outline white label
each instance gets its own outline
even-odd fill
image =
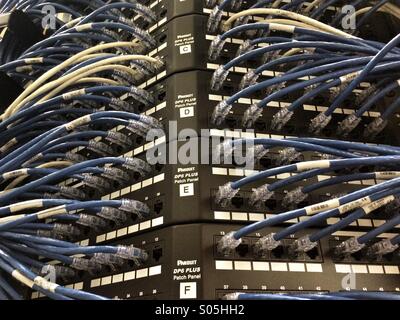
[[[180,46],[180,53],[181,55],[188,54],[192,52],[192,46],[190,45],[182,45],[184,46]]]
[[[44,210],[38,213],[37,216],[39,220],[46,219],[55,216],[55,215],[66,214],[67,212],[67,211],[64,204],[63,206],[61,206]]]
[[[19,177],[27,175],[28,171],[28,169],[19,169],[21,170],[17,170],[3,174],[3,179],[6,180]]]
[[[27,58],[29,59],[24,59],[25,63],[28,64],[39,64],[43,63],[43,58]]]
[[[195,282],[183,282],[181,283],[180,284],[180,299],[196,299],[197,297],[197,283]]]
[[[84,89],[79,89],[81,90],[77,90],[66,93],[62,95],[63,99],[66,100],[70,100],[78,96],[84,95],[86,92],[86,90]]]
[[[34,282],[32,281],[17,270],[14,270],[12,273],[12,277],[16,279],[23,284],[30,288],[32,288],[34,284]]]
[[[27,209],[35,208],[39,208],[43,207],[43,200],[32,200],[30,201],[29,201],[18,203],[15,204],[10,206],[10,212],[12,213],[20,211]]]
[[[185,197],[194,196],[194,184],[192,183],[188,183],[190,184],[183,184],[179,186],[180,190],[180,197]]]
[[[337,208],[340,206],[340,203],[338,199],[333,199],[325,202],[324,202],[311,206],[305,208],[307,215],[312,215],[329,210]]]
[[[311,170],[318,169],[330,168],[330,161],[328,160],[323,160],[319,161],[314,161],[304,162],[297,164],[297,170],[300,171],[307,171]]]
[[[371,203],[371,199],[368,197],[364,197],[366,198],[359,199],[357,200],[344,205],[339,208],[340,214],[342,214],[346,213],[364,206],[365,205]]]
[[[365,213],[367,215],[376,210],[386,205],[395,200],[395,198],[394,196],[390,196],[385,198],[384,198],[374,202],[362,208]]]
[[[384,180],[394,178],[400,177],[400,172],[376,172],[375,177],[376,175],[376,179]]]
[[[41,277],[37,277],[34,279],[34,283],[38,286],[44,289],[54,293],[56,289],[59,285],[52,283]]]
[[[359,72],[355,72],[348,74],[344,76],[340,77],[340,80],[342,84],[345,83],[352,81],[361,73]]]
[[[13,146],[18,143],[17,139],[14,138],[8,142],[0,148],[0,152],[2,152],[2,153],[7,151],[7,150]]]
[[[71,131],[75,129],[75,128],[88,123],[91,121],[91,116],[89,115],[82,117],[75,120],[66,125],[65,126],[65,127],[67,131]]]
[[[194,108],[192,107],[187,107],[189,108],[184,108],[180,109],[180,118],[187,118],[194,117],[195,113],[194,112]]]

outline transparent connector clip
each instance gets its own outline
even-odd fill
[[[338,133],[343,136],[347,136],[349,134],[355,129],[356,129],[362,120],[360,116],[359,118],[356,114],[352,114],[345,118],[346,119],[339,123],[338,129]]]
[[[87,158],[79,154],[72,152],[67,152],[66,155],[66,160],[67,160],[71,161],[75,163],[79,163],[84,162],[88,160]]]
[[[376,243],[369,248],[367,252],[367,255],[371,257],[381,257],[394,252],[395,251],[399,248],[399,245],[396,245],[392,244],[391,239],[385,239],[381,241]]]
[[[268,257],[270,252],[275,249],[281,246],[282,242],[274,239],[275,234],[270,234],[264,237],[263,237],[257,241],[254,247],[254,250],[256,254],[260,257]]]
[[[229,70],[225,70],[224,67],[225,66],[220,66],[213,74],[211,81],[211,89],[214,91],[219,91],[222,87],[223,84],[227,78],[229,74]]]
[[[234,21],[233,26],[234,27],[235,27],[248,24],[250,20],[250,17],[248,16],[244,16],[240,17]],[[243,33],[241,32],[239,33],[237,34],[240,35]]]
[[[269,153],[269,149],[267,149],[262,145],[257,145],[255,146],[250,148],[248,152],[249,152],[249,154],[253,156],[256,162],[257,161],[261,159]]]
[[[223,49],[226,42],[225,40],[222,40],[220,35],[218,35],[212,42],[209,48],[209,58],[211,61],[215,61],[220,55],[220,54]]]
[[[262,116],[263,112],[263,108],[255,104],[252,104],[245,112],[242,121],[242,126],[245,128],[249,128],[253,127],[257,120]]]
[[[207,24],[207,28],[208,32],[212,33],[216,33],[219,29],[221,22],[223,13],[222,10],[220,10],[218,6],[215,6],[211,13],[210,12],[209,18]]]
[[[146,61],[138,60],[134,60],[130,62],[131,66],[131,67],[139,71],[138,73],[138,77],[142,77],[137,81],[144,81],[145,78],[156,74],[157,73],[156,68]]]
[[[275,51],[270,51],[265,53],[262,58],[263,63],[265,64],[274,60],[278,59],[281,53],[281,51],[279,50]]]
[[[213,164],[231,164],[232,160],[232,156],[234,152],[234,148],[233,141],[229,140],[227,140],[217,145],[214,152],[213,153]]]
[[[96,215],[100,217],[107,220],[114,221],[117,225],[121,225],[122,224],[128,220],[128,216],[127,213],[121,210],[115,208],[109,207],[102,207],[100,211]]]
[[[53,231],[57,234],[64,236],[70,237],[74,239],[80,237],[82,234],[80,229],[74,226],[65,224],[60,224],[56,223],[55,225],[54,223],[54,227]]]
[[[234,232],[230,232],[222,237],[218,242],[217,246],[217,250],[218,254],[225,257],[231,255],[238,246],[242,243],[242,239],[235,239],[234,235],[235,233]]]
[[[220,125],[223,123],[230,112],[232,108],[232,105],[229,105],[225,100],[221,102],[216,106],[212,115],[212,123],[219,126]]]
[[[250,71],[244,75],[240,83],[239,88],[241,90],[254,85],[257,83],[259,76],[259,74],[257,74],[252,70]]]
[[[104,157],[107,157],[114,154],[114,150],[111,147],[104,143],[99,141],[90,140],[87,148],[92,151]]]
[[[299,187],[287,193],[282,202],[282,205],[286,208],[292,208],[296,206],[308,198],[308,194],[303,192],[303,188],[301,187]]]
[[[150,211],[149,207],[144,203],[139,201],[128,199],[122,199],[122,204],[119,208],[120,210],[134,214],[143,219],[145,217],[149,215]]]
[[[126,129],[135,134],[141,137],[146,138],[148,134],[148,132],[152,129],[150,129],[149,125],[139,121],[131,120],[128,126],[126,126]]]
[[[130,96],[147,107],[154,105],[155,101],[154,97],[147,91],[143,89],[136,87],[131,87],[129,94],[129,96]]]
[[[356,96],[356,98],[355,102],[356,106],[360,106],[364,101],[374,93],[377,89],[376,85],[371,85],[371,86],[365,89]]]
[[[281,131],[291,119],[293,117],[294,113],[287,108],[282,108],[279,112],[274,115],[271,124],[271,129],[277,131]]]
[[[110,107],[117,111],[134,112],[134,105],[128,102],[129,101],[122,100],[118,98],[111,98],[111,100],[109,104]]]
[[[332,116],[328,116],[323,113],[320,113],[318,116],[311,120],[311,123],[309,129],[310,132],[315,134],[319,134],[322,130],[326,128],[332,119]]]
[[[335,248],[335,254],[339,255],[339,256],[351,254],[358,252],[364,248],[365,246],[365,244],[360,244],[357,239],[358,238],[351,238],[343,242]]]
[[[83,182],[85,185],[98,190],[101,191],[111,190],[111,184],[106,180],[100,177],[93,176],[92,174],[83,174],[84,178]]]
[[[312,242],[309,237],[308,235],[293,241],[295,242],[291,245],[290,250],[295,253],[304,253],[308,252],[312,250],[318,246],[318,242]]]
[[[108,225],[106,221],[96,216],[89,215],[85,214],[80,214],[79,219],[77,222],[77,224],[93,229],[96,231],[105,230]]]
[[[256,208],[260,208],[265,202],[273,197],[275,193],[272,190],[271,192],[268,188],[268,184],[263,186],[259,187],[252,190],[252,193],[250,197],[249,202],[250,205],[255,207]]]
[[[133,144],[130,138],[124,134],[123,134],[119,132],[112,131],[108,131],[107,136],[105,139],[110,142],[124,148],[131,147]]]
[[[85,271],[87,271],[92,274],[99,272],[101,269],[101,265],[91,260],[83,258],[78,257],[74,257],[70,267],[76,270]]]
[[[60,195],[69,199],[75,200],[77,199],[81,200],[85,200],[87,197],[86,193],[76,188],[71,187],[61,186],[59,191]]]
[[[265,91],[266,96],[268,96],[285,88],[286,86],[286,82],[282,82],[277,84],[269,86]]]
[[[239,300],[240,293],[229,293],[231,294],[227,294],[223,296],[222,300],[231,301],[235,301]]]
[[[233,189],[231,183],[228,183],[220,187],[215,197],[215,203],[222,207],[226,207],[230,205],[231,201],[236,195],[239,191],[239,189]]]
[[[148,125],[153,129],[163,129],[163,126],[160,121],[159,121],[153,117],[146,115],[141,115],[140,118],[141,121]]]
[[[236,52],[236,57],[242,56],[242,55],[247,53],[255,48],[254,44],[253,46],[250,40],[245,40],[239,47],[237,53]]]
[[[392,213],[400,209],[400,197],[396,195],[394,201],[392,201],[387,205],[384,208],[385,212],[388,213]]]
[[[56,277],[59,278],[60,278],[64,281],[67,281],[75,278],[77,274],[72,268],[67,267],[58,265],[55,265],[50,267],[53,267],[56,273]]]
[[[276,160],[276,165],[282,166],[280,165],[286,165],[298,160],[301,159],[302,155],[301,153],[294,148],[286,148],[284,149],[279,151],[279,155]]]
[[[128,169],[134,172],[136,172],[140,174],[143,177],[147,175],[152,171],[152,167],[145,161],[141,159],[135,158],[125,158],[125,162],[123,166]]]
[[[117,255],[105,253],[95,253],[91,259],[93,262],[111,267],[112,271],[116,271],[118,266],[119,267],[124,266],[125,260],[117,256]]]
[[[383,119],[379,117],[380,118],[377,118],[371,123],[367,126],[364,132],[364,136],[365,138],[369,137],[375,137],[381,133],[386,127],[388,125],[388,121]]]
[[[136,265],[140,266],[142,264],[147,261],[149,256],[147,252],[141,249],[131,246],[118,246],[116,256],[126,260],[134,261]]]
[[[128,173],[118,168],[109,167],[105,167],[107,168],[104,168],[104,173],[103,171],[102,176],[113,181],[115,181],[121,184],[123,184],[130,181],[130,177]]]

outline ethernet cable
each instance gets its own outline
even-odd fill
[[[359,237],[351,238],[345,241],[338,245],[335,249],[335,253],[338,255],[353,254],[361,250],[366,247],[367,243],[375,239],[384,233],[394,229],[398,225],[400,224],[400,215],[397,214],[395,218],[393,218],[380,226],[369,232]]]
[[[317,132],[324,128],[331,121],[332,113],[336,110],[361,82],[363,82],[365,79],[377,66],[390,52],[393,48],[397,47],[400,43],[400,34],[393,39],[382,49],[379,52],[361,71],[351,82],[339,95],[328,109],[328,110],[322,113],[311,121],[312,123],[310,127]]]
[[[386,190],[372,195],[367,199],[362,200],[363,203],[360,208],[355,208],[359,203],[355,202],[354,206],[348,205],[317,214],[308,220],[300,222],[277,233],[266,237],[260,240],[261,244],[269,248],[270,248],[272,243],[276,246],[280,244],[282,240],[289,236],[307,228],[312,227],[325,222],[330,218],[343,216],[355,209],[356,210],[343,218],[338,222],[319,231],[296,240],[292,246],[293,251],[302,253],[307,252],[318,246],[318,241],[328,236],[330,236],[336,232],[342,230],[359,219],[369,215],[379,209],[386,206],[394,201],[396,197],[398,197],[399,188],[392,190]]]
[[[347,208],[352,206],[345,206],[345,205],[353,202],[359,206],[366,204],[359,199],[368,199],[368,204],[371,202],[369,197],[373,194],[389,188],[398,186],[398,178],[394,178],[386,182],[380,183],[375,186],[368,187],[357,191],[343,197],[336,199],[329,200],[325,202],[313,205],[300,209],[295,210],[280,214],[276,216],[243,228],[236,232],[228,234],[220,243],[221,249],[222,250],[234,248],[241,243],[241,237],[266,227],[284,222],[291,219],[309,215],[313,216],[329,209],[334,209],[343,206]],[[296,167],[296,164],[285,168],[268,170],[240,180],[239,184],[230,183],[220,188],[219,193],[216,198],[217,202],[221,203],[222,199],[226,199],[223,201],[229,201],[238,191],[238,189],[234,189],[244,184],[251,183],[258,180],[262,177],[263,178],[284,172],[288,172],[292,166]],[[370,165],[373,157],[364,159],[360,162],[366,165]],[[328,163],[344,161],[349,163],[354,160],[332,160],[325,163]],[[264,190],[260,190],[259,198],[265,194]],[[317,168],[313,166],[306,168],[309,170]],[[386,157],[380,157],[382,160]],[[393,159],[394,157],[389,157]]]
[[[274,294],[273,293],[269,294],[235,293],[224,296],[226,300],[257,300],[282,301],[286,300],[290,301],[303,300],[332,300],[330,301],[339,300],[343,301],[346,300],[400,300],[400,295],[382,292],[377,293],[375,292],[362,292],[353,291],[349,292],[342,292],[318,293],[314,294],[304,293],[298,293],[296,294],[292,293],[284,294],[280,293]]]

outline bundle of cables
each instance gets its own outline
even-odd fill
[[[209,58],[214,61],[225,61],[219,57],[229,49],[226,43],[242,43],[235,58],[221,66],[214,73],[211,85],[212,90],[219,91],[235,67],[258,64],[243,77],[238,91],[215,106],[212,120],[216,126],[221,126],[227,117],[241,100],[261,95],[261,99],[250,107],[243,116],[243,128],[252,128],[270,103],[291,96],[295,97],[288,107],[283,107],[270,121],[270,130],[282,131],[292,119],[295,113],[302,113],[303,106],[319,96],[329,96],[329,106],[309,123],[310,134],[320,134],[334,119],[333,115],[350,96],[356,95],[354,111],[338,124],[337,132],[346,137],[361,124],[363,116],[386,97],[389,92],[396,92],[399,86],[400,34],[387,44],[360,38],[338,28],[344,14],[341,10],[332,10],[331,6],[344,4],[338,1],[258,1],[249,9],[242,11],[242,1],[207,1],[210,7],[215,6],[208,23],[208,31],[216,35],[209,49]],[[221,256],[230,256],[246,237],[264,229],[286,225],[281,231],[261,237],[254,247],[255,255],[268,258],[273,251],[284,246],[284,239],[306,232],[291,244],[288,250],[292,257],[304,255],[317,248],[319,241],[346,229],[359,219],[381,212],[390,213],[391,218],[380,226],[362,235],[348,239],[337,246],[333,253],[338,259],[360,253],[372,261],[397,253],[400,246],[400,236],[395,228],[399,225],[400,192],[399,147],[310,138],[287,138],[283,139],[240,139],[223,143],[215,150],[216,161],[230,160],[237,149],[241,155],[244,148],[258,159],[279,150],[279,156],[271,168],[221,186],[214,199],[217,207],[228,210],[239,191],[251,187],[250,195],[246,203],[262,211],[281,189],[287,193],[279,207],[287,208],[265,219],[227,234],[218,242],[217,250]],[[287,294],[235,293],[227,295],[225,299],[296,300],[400,299],[398,295],[367,292],[344,292],[338,293],[299,293]],[[378,10],[398,18],[400,9],[387,1],[352,1],[348,3],[357,9],[357,27],[363,26]],[[369,139],[381,133],[400,106],[400,96],[395,97],[392,103],[374,120],[366,125],[364,135]],[[326,201],[314,203],[310,195],[356,181],[361,182],[349,194],[332,195]],[[304,161],[304,154],[310,154],[322,160]],[[275,77],[266,76],[270,70],[275,71]],[[370,186],[364,182],[372,180],[377,183]],[[226,15],[224,10],[238,12]]]
[[[138,46],[134,51],[139,52],[139,47],[145,49],[154,45],[154,41],[143,28],[156,22],[156,15],[147,7],[142,5],[136,1],[123,2],[115,1],[69,1],[65,0],[59,1],[30,0],[22,1],[2,1],[0,5],[0,21],[7,21],[11,13],[21,11],[40,29],[44,28],[42,35],[48,39],[31,48],[29,52],[25,52],[21,55],[18,45],[18,41],[12,37],[8,38],[5,37],[1,47],[0,61],[2,64],[24,58],[35,56],[47,58],[52,55],[52,60],[47,63],[50,67],[60,60],[64,59],[63,55],[70,55],[78,52],[82,47],[87,48],[93,45],[102,42],[106,43],[118,40],[126,40],[133,36],[138,40]],[[62,43],[64,51],[51,50],[42,53],[40,49],[59,47]],[[132,22],[134,16],[140,18]]]
[[[150,130],[162,128],[158,119],[136,113],[137,107],[153,105],[153,96],[140,85],[147,79],[157,74],[164,63],[159,59],[144,54],[154,48],[155,42],[150,34],[133,24],[129,17],[139,14],[151,22],[155,16],[149,9],[135,2],[80,1],[51,1],[51,5],[70,16],[67,22],[57,19],[57,30],[44,40],[27,49],[21,56],[0,66],[0,70],[21,82],[25,90],[1,115],[0,130],[0,299],[22,299],[21,292],[17,292],[13,283],[18,282],[52,299],[106,299],[100,296],[64,287],[48,280],[46,270],[52,268],[58,280],[72,279],[81,271],[95,273],[107,266],[118,266],[130,261],[140,266],[149,256],[143,249],[130,246],[84,246],[77,244],[88,230],[103,230],[111,224],[117,226],[133,216],[145,217],[150,211],[146,204],[132,199],[102,200],[107,191],[116,186],[122,188],[131,184],[132,180],[144,178],[153,168],[142,159],[121,156],[132,149],[132,144],[139,137],[146,137]],[[18,8],[39,19],[41,6],[50,1],[7,1],[1,1],[1,12],[8,12]]]
[[[320,134],[332,121],[337,110],[358,91],[352,111],[344,120],[338,123],[338,132],[344,136],[348,135],[360,125],[364,116],[390,92],[397,90],[399,85],[399,53],[400,35],[396,36],[393,40],[386,44],[358,38],[309,17],[281,9],[267,8],[246,10],[230,16],[223,26],[224,33],[216,36],[210,47],[209,54],[210,59],[215,60],[219,57],[228,39],[238,37],[247,38],[241,46],[235,58],[218,68],[213,75],[211,86],[213,90],[221,89],[231,70],[249,61],[260,61],[258,66],[251,70],[244,76],[240,86],[240,90],[218,104],[215,108],[212,120],[215,125],[221,125],[241,98],[249,98],[260,92],[264,93],[264,98],[249,107],[243,116],[242,126],[246,128],[252,128],[270,103],[288,96],[298,96],[289,106],[280,109],[270,122],[270,128],[275,131],[281,131],[292,119],[296,112],[301,113],[304,105],[313,99],[325,95],[329,96],[329,105],[309,123],[310,134]],[[396,112],[400,105],[400,99],[398,95],[387,108],[365,126],[364,135],[370,138],[378,135],[388,126],[388,121]],[[269,16],[266,20],[232,26],[238,19],[255,14]],[[280,75],[272,78],[264,78],[264,72],[279,67],[285,69]],[[367,88],[360,86],[365,83],[371,83]],[[252,36],[246,36],[246,32],[252,32]]]
[[[249,7],[253,15],[258,15],[262,10],[257,9],[269,8],[285,10],[304,15],[317,20],[324,20],[330,25],[337,28],[341,28],[341,23],[344,17],[350,13],[352,19],[356,20],[356,25],[354,29],[349,30],[355,33],[375,16],[378,12],[393,16],[398,20],[400,17],[400,9],[388,0],[355,0],[344,3],[347,7],[352,9],[351,11],[343,10],[343,1],[339,0],[330,0],[326,1],[320,0],[307,1],[301,0],[259,0]],[[242,9],[243,2],[239,0],[206,0],[206,5],[213,9],[209,23],[209,31],[214,32],[219,28],[224,11],[237,11]],[[245,24],[249,21],[250,17],[243,17],[239,22]]]
[[[284,239],[310,228],[325,225],[322,229],[318,227],[315,232],[295,240],[288,250],[292,256],[302,255],[316,248],[320,240],[346,228],[359,219],[366,218],[380,210],[391,214],[392,218],[380,226],[362,235],[347,240],[337,246],[334,253],[339,259],[359,252],[373,260],[396,252],[400,246],[400,235],[393,234],[393,237],[380,239],[400,225],[400,216],[398,212],[400,208],[400,148],[382,145],[370,145],[359,143],[309,138],[283,139],[242,139],[224,142],[216,149],[216,156],[226,159],[238,149],[254,145],[249,152],[260,158],[277,148],[281,149],[281,164],[222,186],[215,197],[216,204],[221,208],[227,208],[239,191],[247,186],[254,186],[248,200],[249,205],[262,209],[264,204],[273,197],[279,189],[289,190],[281,205],[288,207],[288,211],[275,214],[268,218],[227,234],[218,242],[218,251],[223,256],[229,256],[242,242],[242,238],[253,234],[262,229],[281,225],[297,219],[301,221],[274,233],[263,236],[254,246],[255,254],[266,257],[274,250],[283,245]],[[356,181],[370,181],[373,180],[379,182],[371,186],[360,183],[357,189],[345,195],[334,196],[328,200],[303,207],[301,204],[314,192]],[[305,161],[289,164],[298,159],[302,152],[310,152],[319,156],[323,160]],[[326,225],[330,218],[338,218],[334,224]],[[290,191],[291,186],[299,183],[303,185]],[[285,179],[275,180],[279,175],[289,175]],[[268,179],[275,182],[267,184],[262,182]],[[313,179],[320,176],[328,177],[325,179]]]

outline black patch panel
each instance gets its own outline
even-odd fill
[[[260,257],[253,253],[253,245],[262,236],[280,229],[275,228],[264,230],[259,234],[254,234],[243,239],[243,246],[238,247],[230,256],[220,256],[216,248],[218,239],[228,232],[238,229],[242,225],[220,224],[189,224],[170,227],[118,241],[118,243],[140,245],[148,250],[150,257],[148,264],[135,268],[122,268],[112,273],[106,273],[84,280],[84,289],[111,297],[134,299],[221,299],[227,294],[238,292],[259,293],[310,292],[325,292],[346,290],[343,284],[355,285],[356,290],[397,292],[400,278],[398,266],[398,257],[379,261],[353,260],[337,260],[332,254],[332,249],[337,240],[346,238],[330,238],[322,240],[317,249],[308,255],[294,256],[290,254],[288,249],[295,238],[286,239],[282,248],[265,257]],[[153,276],[155,265],[159,274]],[[307,229],[301,236],[313,231]],[[131,272],[136,270],[135,277]]]
[[[282,188],[276,191],[273,197],[266,201],[260,206],[251,205],[249,201],[253,188],[279,181],[290,176],[272,177],[245,187],[232,199],[231,203],[225,206],[218,205],[214,199],[219,187],[231,181],[235,181],[255,172],[271,168],[273,164],[264,165],[264,158],[255,163],[254,169],[239,168],[233,165],[191,164],[167,164],[154,166],[152,173],[142,179],[134,181],[129,185],[114,189],[102,195],[103,199],[109,200],[122,199],[131,199],[141,201],[147,204],[150,210],[149,214],[142,217],[132,215],[126,222],[118,226],[110,225],[108,229],[93,231],[85,234],[85,239],[90,239],[90,244],[102,244],[113,239],[124,239],[137,234],[143,234],[150,230],[172,225],[195,222],[251,223],[275,214],[281,213],[291,209],[282,205],[282,201],[288,192],[298,187],[312,184],[323,180],[327,176],[318,176],[308,180],[291,184],[289,188]],[[353,192],[361,188],[376,183],[376,181],[363,182],[357,181],[349,184],[341,184],[310,193],[309,197],[298,205],[299,208],[322,202],[340,194]],[[346,230],[353,231],[368,231],[383,221],[393,218],[395,213],[381,209],[349,226]],[[175,142],[167,144],[162,144],[143,152],[138,157],[145,159],[160,152],[169,156],[187,146],[187,141]],[[209,154],[213,154],[212,143],[207,137],[200,139],[191,139],[192,145],[201,149],[201,145],[210,145]],[[304,161],[320,159],[316,153],[305,152],[301,155]],[[300,220],[296,219],[288,222],[286,226]],[[328,225],[338,221],[330,220]],[[324,223],[318,227],[328,226]],[[372,172],[380,170],[372,168]]]
[[[163,124],[166,136],[160,136],[154,141],[120,128],[116,129],[130,137],[131,146],[122,147],[103,139],[114,155],[134,157],[147,161],[150,155],[157,155],[168,162],[153,164],[148,174],[129,173],[129,181],[111,184],[108,188],[100,191],[72,180],[65,183],[85,192],[89,198],[108,200],[130,199],[144,202],[150,210],[146,216],[131,215],[122,223],[110,222],[100,229],[82,227],[82,236],[74,240],[86,245],[133,245],[147,251],[149,258],[144,264],[125,262],[121,265],[103,266],[100,270],[90,273],[77,272],[76,278],[60,281],[60,284],[117,299],[223,299],[226,295],[239,292],[256,293],[315,293],[340,291],[348,289],[372,292],[400,292],[400,250],[383,257],[371,258],[364,249],[355,254],[339,256],[334,252],[337,245],[353,237],[371,230],[398,214],[382,208],[370,214],[330,237],[322,239],[315,248],[306,253],[298,254],[291,249],[297,239],[338,222],[340,218],[334,218],[284,239],[276,249],[269,251],[259,251],[256,244],[263,237],[306,219],[299,218],[242,238],[242,243],[231,252],[222,254],[218,248],[220,241],[227,233],[294,208],[303,208],[374,184],[379,181],[346,183],[312,192],[306,200],[291,208],[285,207],[283,201],[287,193],[299,187],[322,181],[327,176],[318,176],[277,190],[271,198],[256,206],[251,204],[252,189],[264,184],[270,184],[289,177],[285,175],[266,179],[243,187],[227,205],[217,204],[216,197],[219,187],[261,171],[276,167],[280,157],[279,148],[275,148],[249,168],[236,164],[212,164],[212,159],[192,159],[187,163],[174,164],[175,153],[185,149],[190,137],[198,151],[202,148],[215,156],[214,142],[234,138],[265,138],[310,137],[308,130],[311,121],[331,104],[334,93],[330,92],[316,96],[301,107],[282,130],[271,129],[272,121],[277,112],[302,96],[305,91],[301,90],[271,102],[257,121],[248,129],[242,124],[243,116],[250,106],[266,96],[266,89],[257,91],[233,104],[233,109],[220,125],[213,124],[212,117],[216,105],[239,91],[239,86],[244,75],[262,63],[262,59],[249,60],[232,69],[220,90],[211,90],[211,83],[215,70],[235,58],[239,48],[247,36],[243,34],[227,41],[219,57],[214,61],[210,61],[208,49],[216,36],[207,32],[207,24],[211,10],[202,0],[144,0],[140,2],[152,8],[159,20],[154,26],[140,18],[133,18],[137,25],[149,31],[156,41],[158,46],[148,54],[161,59],[165,64],[156,76],[143,78],[136,84],[152,95],[155,102],[150,107],[127,97],[135,113],[152,116]],[[313,137],[377,144],[400,146],[400,141],[397,134],[400,123],[400,114],[391,117],[387,126],[377,137],[363,137],[364,129],[394,101],[396,92],[392,92],[363,116],[360,124],[347,138],[338,134],[338,124],[360,107],[356,104],[357,97],[370,86],[364,82],[339,108],[328,126]],[[374,23],[368,23],[359,36],[384,41],[399,29],[386,16],[378,15]],[[263,72],[258,81],[273,79],[296,65],[286,65]],[[322,154],[303,152],[298,159],[289,163],[326,159]],[[352,171],[344,169],[331,174],[381,171],[382,166],[360,167]],[[94,152],[84,148],[75,151],[86,158],[94,158]],[[337,11],[328,10],[320,21],[331,21]],[[256,0],[242,1],[241,10],[249,8]],[[400,232],[398,226],[387,233],[391,236]],[[30,297],[37,299],[43,297],[35,292]],[[102,129],[113,130],[103,124]],[[286,85],[310,79],[309,77]],[[375,28],[383,24],[388,28]],[[257,21],[258,17],[252,17],[251,21]]]
[[[156,106],[150,109],[142,109],[137,111],[146,112],[157,118],[162,120],[169,140],[177,139],[179,133],[188,133],[186,129],[190,129],[197,133],[197,137],[202,135],[202,129],[214,129],[222,131],[228,130],[247,131],[242,125],[242,120],[245,112],[254,101],[260,100],[263,95],[260,91],[234,104],[231,112],[221,125],[214,125],[211,120],[214,109],[217,104],[237,91],[238,85],[243,75],[232,74],[224,86],[218,92],[210,90],[210,82],[213,74],[213,70],[197,70],[199,71],[181,72],[165,78],[158,83],[154,87],[150,87],[150,92],[154,92],[157,101]],[[322,108],[329,106],[329,96],[325,94],[317,96],[314,100],[308,102],[297,112],[286,126],[279,131],[271,129],[271,122],[274,115],[282,108],[288,106],[301,92],[293,96],[287,96],[272,102],[265,109],[262,116],[249,131],[258,134],[304,137],[309,136],[308,127],[309,121],[319,114]],[[333,121],[317,136],[323,138],[376,143],[398,145],[396,131],[399,124],[399,116],[390,118],[389,124],[383,132],[376,137],[369,137],[363,138],[363,131],[367,125],[375,119],[393,99],[393,93],[389,93],[384,103],[375,106],[370,113],[364,116],[359,126],[347,137],[340,136],[337,132],[338,123],[344,120],[356,107],[354,103],[356,96],[350,97],[343,107],[333,114]],[[177,126],[170,130],[168,121],[175,121]],[[161,109],[157,105],[162,105]]]

